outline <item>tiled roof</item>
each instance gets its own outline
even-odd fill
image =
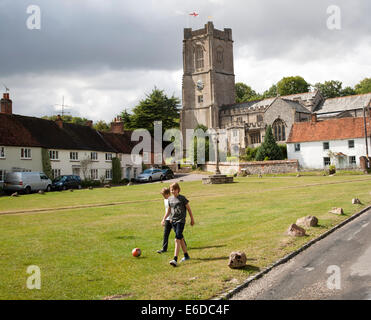
[[[68,123],[64,122],[62,130],[54,121],[39,118],[16,115],[0,114],[0,145],[5,146],[42,147],[50,149],[87,150],[106,152],[111,152],[130,153],[132,148],[132,144],[130,136],[127,132],[121,135],[112,133],[102,133],[87,126]]]
[[[287,143],[311,142],[314,141],[341,140],[346,139],[362,138],[365,136],[364,127],[364,121],[363,117],[354,118],[350,116],[349,118],[333,119],[324,121],[310,122],[299,122],[293,124],[290,133]],[[368,134],[371,133],[371,119],[367,117],[366,122]]]
[[[349,110],[360,109],[366,106],[370,105],[371,99],[371,93],[367,94],[357,95],[327,99],[320,105],[314,111],[319,114],[324,113],[336,112]]]
[[[225,105],[221,107],[221,110],[239,109],[238,108],[244,109],[249,112],[253,111],[257,111],[263,108],[262,112],[263,111],[271,105],[277,97],[271,97],[273,98],[268,98],[266,99],[247,102],[242,103],[238,103],[230,105]],[[279,98],[281,98],[285,100],[286,101],[294,101],[300,98],[303,102],[310,99],[314,99],[318,92],[316,91],[314,92],[310,92],[295,94],[284,96],[279,96]],[[307,108],[305,112],[308,112]],[[298,111],[300,112],[304,112],[305,111]],[[305,108],[304,105],[303,108]]]

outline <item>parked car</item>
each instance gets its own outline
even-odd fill
[[[163,171],[161,169],[153,168],[151,169],[147,169],[143,171],[139,176],[138,174],[137,181],[140,182],[151,182],[157,180],[163,180],[165,176],[164,175]]]
[[[162,170],[164,177],[164,179],[168,180],[169,179],[174,179],[175,175],[174,177],[174,172],[169,168],[171,167],[166,166],[162,166],[161,170]]]
[[[9,192],[23,192],[27,194],[41,190],[46,191],[51,191],[52,185],[52,181],[42,172],[12,172],[6,174],[4,182],[4,191]]]
[[[74,175],[63,175],[54,179],[52,184],[52,188],[55,190],[64,190],[76,188],[77,189],[81,189],[82,185],[80,176]]]

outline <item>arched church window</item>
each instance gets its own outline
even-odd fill
[[[285,123],[280,119],[276,119],[278,120],[275,120],[272,126],[273,131],[276,141],[284,141],[286,140],[286,136]]]
[[[204,51],[202,46],[200,45],[199,45],[196,47],[195,54],[196,69],[200,69],[204,67]]]

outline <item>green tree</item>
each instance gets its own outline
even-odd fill
[[[355,95],[356,93],[355,89],[349,86],[345,87],[343,90],[342,88],[341,95],[342,96],[346,96]]]
[[[355,87],[356,94],[363,94],[370,93],[371,91],[371,78],[366,78],[364,79],[358,83]]]
[[[113,158],[112,159],[112,183],[117,184],[119,184],[121,180],[121,173],[122,175],[121,168],[121,163],[119,158],[115,157]]]
[[[333,80],[329,80],[331,81],[326,81],[323,83],[317,83],[313,86],[320,91],[322,95],[325,99],[329,98],[333,98],[342,96],[342,83],[341,81]]]
[[[270,88],[263,93],[262,97],[265,99],[269,98],[276,97],[278,93],[277,90],[277,85],[273,84]]]
[[[65,115],[61,117],[63,121],[63,122],[76,124],[81,125],[86,125],[88,119],[84,117],[83,118],[79,117],[74,117],[70,115]],[[55,116],[43,116],[42,119],[50,120],[55,121],[57,118],[56,114]]]
[[[277,90],[278,94],[282,96],[300,93],[308,92],[309,90],[310,84],[305,81],[301,76],[293,76],[291,77],[285,77],[278,82],[277,85]]]
[[[276,142],[275,138],[274,138],[271,126],[269,125],[266,130],[264,141],[258,149],[255,160],[259,161],[263,161],[268,158],[270,160],[282,160],[283,158],[282,152],[281,149]]]
[[[106,121],[100,120],[94,124],[93,127],[95,130],[107,132],[110,131],[110,125],[105,122]]]
[[[121,113],[121,117],[124,124],[124,128],[126,129],[130,129],[132,128],[131,125],[131,119],[132,115],[129,114],[126,109]]]
[[[246,102],[250,101],[257,100],[261,99],[261,96],[254,91],[251,87],[241,82],[235,84],[236,98],[236,102],[239,103]]]
[[[133,109],[133,113],[129,116],[129,121],[127,121],[127,115],[123,113],[124,127],[132,129],[147,129],[153,136],[154,128],[154,121],[162,121],[162,125],[163,131],[180,126],[179,125],[179,114],[178,105],[180,101],[177,97],[171,96],[170,98],[165,95],[164,91],[154,88],[150,94],[147,94],[145,99],[141,100],[137,106]],[[125,126],[125,120],[126,119],[127,123]]]

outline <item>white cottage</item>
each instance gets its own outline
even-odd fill
[[[1,100],[0,125],[0,185],[3,181],[6,172],[19,171],[43,171],[43,152],[49,155],[51,163],[53,176],[73,174],[78,175],[83,179],[104,180],[108,181],[112,179],[112,157],[118,157],[121,161],[122,177],[130,180],[140,174],[142,170],[141,157],[133,162],[131,156],[131,151],[135,144],[131,140],[131,131],[124,131],[123,122],[118,117],[111,125],[111,132],[107,133],[98,131],[92,128],[91,120],[85,125],[80,125],[63,122],[60,117],[55,121],[13,114],[12,109],[12,103],[7,92]]]
[[[371,153],[370,137],[371,131],[371,121],[369,115],[366,120],[362,117],[353,118],[353,117],[334,119],[323,121],[317,121],[317,117],[313,113],[311,122],[294,123],[291,130],[287,143],[288,159],[297,159],[301,168],[306,169],[322,169],[326,168],[331,164],[335,165],[337,169],[356,168],[360,167],[360,157],[366,156],[365,122],[368,135],[368,148]]]

